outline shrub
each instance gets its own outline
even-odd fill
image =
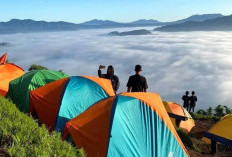
[[[30,66],[28,70],[28,71],[35,70],[48,70],[48,68],[40,65],[38,65],[34,64]]]
[[[189,135],[183,130],[184,129],[178,128],[176,130],[178,134],[185,146],[191,149],[194,149],[194,146],[192,141],[190,137],[191,136],[187,136]]]
[[[192,118],[195,120],[207,120],[218,121],[222,118],[219,116],[213,116],[200,114],[196,113],[192,113]]]
[[[186,133],[183,129],[179,128],[176,128],[176,130],[180,138],[185,146],[189,148],[194,150],[195,151],[200,152],[200,149],[196,147],[196,146],[193,142],[190,135]]]
[[[213,121],[217,121],[221,120],[221,117],[219,116],[213,116],[212,119]]]
[[[201,109],[199,110],[195,113],[203,115],[207,115],[207,113],[203,110]]]
[[[51,156],[81,156],[82,152],[79,154],[78,150],[65,141],[62,141],[60,133],[54,132],[50,134],[44,125],[41,127],[30,117],[23,113],[19,112],[15,105],[8,101],[4,98],[0,97],[0,148],[3,148],[7,150],[11,156]]]

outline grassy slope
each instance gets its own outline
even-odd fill
[[[14,156],[71,156],[84,156],[83,150],[78,150],[76,149],[66,142],[62,142],[61,139],[60,134],[56,132],[49,134],[45,126],[39,127],[37,123],[33,119],[25,114],[21,113],[15,106],[15,105],[8,101],[4,98],[0,97],[0,157],[3,153],[6,157],[8,154]],[[195,148],[193,149],[187,148],[191,157],[202,157],[209,156],[207,157],[222,156],[227,156],[232,154],[232,148],[220,144],[218,147],[218,154],[214,155],[209,154],[211,150],[210,149],[210,145],[205,143],[201,141],[202,133],[212,127],[220,118],[216,117],[199,116],[198,114],[195,121],[196,125],[192,130],[189,135]]]
[[[49,134],[48,130],[44,126],[40,127],[34,119],[22,113],[15,107],[16,106],[4,98],[0,96],[0,157],[2,152],[5,150],[12,156],[21,156],[19,157],[28,156],[78,156],[82,156],[82,154],[68,143],[62,141],[59,133],[55,132]]]

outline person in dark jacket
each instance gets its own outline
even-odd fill
[[[183,94],[182,100],[185,101],[183,103],[183,107],[187,109],[188,112],[189,110],[189,95],[188,97],[189,92],[187,90],[184,96]]]
[[[114,67],[111,65],[109,65],[107,69],[107,73],[106,74],[102,74],[101,68],[102,69],[103,69],[106,67],[101,65],[100,64],[98,72],[98,76],[101,78],[105,78],[111,80],[112,86],[113,87],[115,94],[118,89],[120,84],[119,82],[119,78],[115,75],[114,74]]]
[[[140,75],[140,73],[142,70],[142,66],[140,65],[136,65],[135,68],[135,75],[130,76],[128,81],[127,86],[128,87],[127,92],[147,92],[148,85],[147,84],[146,78]]]
[[[191,109],[194,113],[194,109],[196,105],[197,100],[197,96],[195,96],[195,92],[193,90],[192,92],[192,96],[189,97],[190,103],[190,107],[189,112],[191,112]]]

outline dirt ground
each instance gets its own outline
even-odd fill
[[[0,157],[9,157],[10,156],[7,152],[7,151],[1,148],[0,149]]]
[[[194,143],[199,150],[199,152],[193,151],[195,150],[188,149],[189,155],[192,157],[232,157],[232,147],[227,146],[222,144],[218,144],[217,147],[217,153],[215,154],[211,154],[211,149],[210,144],[207,144],[201,141],[202,136],[203,132],[204,132],[210,129],[215,123],[214,121],[204,120],[196,120],[195,122],[196,126],[192,129],[190,133],[191,133],[194,138],[192,138],[193,143]]]

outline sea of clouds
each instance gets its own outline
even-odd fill
[[[121,85],[118,93],[127,90],[126,85],[129,76],[134,74],[134,66],[140,63],[143,67],[142,73],[147,79],[149,88],[148,91],[160,94],[162,99],[176,102],[182,104],[181,98],[187,89],[191,92],[193,89],[198,97],[197,109],[203,108],[203,109],[220,104],[232,107],[232,50],[232,32],[181,32],[173,33],[155,32],[151,35],[141,36],[106,36],[110,31],[122,31],[133,30],[136,28],[121,28],[119,29],[109,29],[87,30],[64,32],[35,33],[4,35],[0,35],[0,42],[8,42],[9,46],[0,47],[0,55],[7,50],[9,62],[13,62],[27,70],[31,64],[39,64],[52,69],[58,70],[62,69],[67,75],[88,75],[97,76],[98,65],[113,65],[115,68],[115,74],[119,76]],[[146,28],[151,30],[153,28]]]

